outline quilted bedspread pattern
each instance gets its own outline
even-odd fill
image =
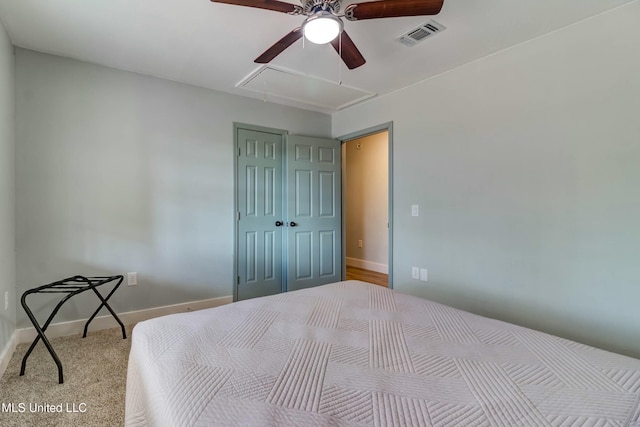
[[[228,426],[321,426],[364,425],[387,426],[629,426],[640,427],[640,361],[514,325],[478,316],[426,300],[354,280],[251,300],[211,309],[167,316],[139,323],[134,330],[128,373],[126,404],[126,426]]]

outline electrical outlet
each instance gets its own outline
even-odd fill
[[[363,248],[363,240],[358,240],[358,246],[359,248]]]
[[[419,278],[419,268],[417,267],[412,267],[412,279],[414,279],[418,280]]]
[[[127,274],[127,282],[128,286],[133,286],[137,285],[137,272],[130,272],[128,273]]]
[[[424,268],[421,268],[420,271],[419,276],[419,280],[427,282],[428,280],[428,270]]]
[[[4,307],[5,311],[8,310],[9,304],[9,292],[7,291],[5,291],[4,298]]]

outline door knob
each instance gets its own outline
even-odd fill
[[[292,227],[294,227],[298,225],[296,222],[292,221],[288,224]]]
[[[275,226],[278,227],[282,226],[284,224],[283,222],[278,220],[278,221],[275,222]]]

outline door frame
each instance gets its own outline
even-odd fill
[[[393,121],[381,124],[358,131],[353,132],[337,138],[343,145],[349,141],[385,131],[386,130],[388,134],[388,253],[388,288],[393,289]],[[342,281],[346,279],[346,233],[344,232],[346,225],[346,217],[345,213],[346,203],[344,199],[345,195],[345,190],[344,163],[343,161],[342,174],[343,172],[342,187]]]
[[[233,299],[234,302],[238,301],[238,261],[239,257],[238,250],[238,216],[239,212],[238,207],[238,184],[237,180],[239,152],[238,130],[241,129],[276,134],[282,136],[283,150],[287,140],[288,130],[265,127],[238,122],[233,122],[233,159],[233,208],[233,237],[233,277],[232,275]],[[287,281],[283,280],[281,291],[284,291]],[[281,185],[284,195],[284,179]],[[283,197],[282,203],[284,208],[285,198]],[[284,167],[284,158],[283,160],[283,169]]]

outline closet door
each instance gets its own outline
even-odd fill
[[[237,274],[236,299],[240,300],[283,292],[283,225],[278,225],[284,220],[282,211],[283,163],[283,135],[241,128],[237,128],[238,159],[236,171],[237,201],[237,245],[236,264]]]
[[[287,291],[294,290],[340,281],[342,268],[341,207],[341,155],[340,142],[336,140],[298,136],[288,136],[287,141],[286,168],[287,172],[286,195],[287,230],[286,258]]]

